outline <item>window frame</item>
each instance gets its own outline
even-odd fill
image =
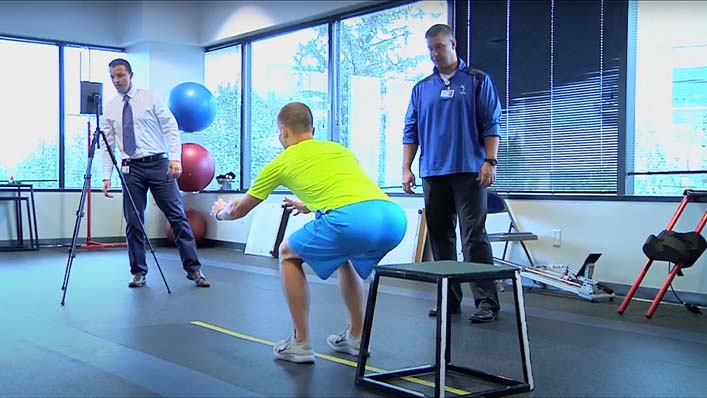
[[[102,51],[109,51],[127,54],[126,50],[122,50],[103,46],[85,45],[66,42],[62,42],[60,46],[60,100],[60,146],[59,151],[60,155],[59,186],[61,191],[74,192],[82,191],[83,187],[67,188],[66,185],[66,108],[65,102],[66,88],[65,82],[66,66],[66,48],[82,49]],[[102,164],[102,158],[98,151],[94,156],[92,166],[93,170],[91,186],[95,184],[96,177],[95,168],[96,163]],[[113,181],[113,187],[110,192],[118,192],[123,189]],[[106,87],[104,83],[103,88],[103,100],[110,99],[105,95]],[[91,191],[99,191],[100,187],[91,187]],[[90,127],[96,129],[95,120]],[[113,180],[117,178],[114,173]],[[109,66],[106,64],[106,71]],[[104,145],[101,141],[99,144]]]
[[[58,79],[58,102],[59,106],[58,111],[59,116],[58,125],[58,146],[59,144],[58,153],[58,177],[57,188],[34,188],[38,192],[79,192],[83,188],[65,188],[65,174],[64,170],[65,164],[65,131],[66,127],[65,118],[65,106],[64,101],[65,91],[65,53],[64,51],[66,47],[81,48],[86,48],[92,50],[100,50],[127,53],[126,48],[99,45],[68,41],[56,40],[52,40],[36,37],[17,35],[6,35],[0,34],[0,40],[12,41],[56,46],[58,50],[58,64],[59,68],[57,77]]]
[[[252,43],[261,40],[274,37],[319,25],[327,25],[329,38],[328,43],[328,90],[330,98],[329,107],[329,120],[327,124],[327,136],[330,141],[339,142],[339,125],[341,121],[338,106],[339,97],[338,82],[339,70],[338,66],[339,36],[337,32],[342,20],[366,15],[416,3],[421,0],[407,0],[403,1],[384,1],[362,7],[354,6],[327,16],[290,24],[281,25],[252,34],[248,34],[211,46],[204,47],[205,53],[233,46],[240,45],[242,50],[242,70],[241,111],[243,116],[241,122],[241,184],[240,189],[220,192],[235,193],[245,193],[255,178],[250,172],[251,163],[250,150],[250,115],[251,105],[250,94],[252,79]],[[447,21],[451,26],[454,20],[456,0],[446,0],[448,8]],[[390,196],[407,196],[403,193],[389,193]],[[276,193],[290,193],[287,191],[279,191]]]
[[[634,198],[650,198],[656,201],[680,201],[684,196],[638,195],[634,193],[636,189],[635,182],[636,177],[665,174],[677,176],[684,176],[694,174],[707,176],[704,167],[698,170],[637,170],[635,166],[637,133],[636,124],[636,96],[637,76],[639,39],[638,34],[639,25],[640,3],[645,3],[649,0],[633,0],[627,1],[626,10],[626,24],[625,37],[626,49],[623,64],[625,75],[625,80],[619,89],[624,91],[619,98],[624,100],[624,109],[619,102],[619,117],[624,117],[624,134],[619,135],[620,155],[619,161],[623,168],[620,172],[623,179],[619,185],[619,194]],[[700,189],[700,186],[683,189]]]

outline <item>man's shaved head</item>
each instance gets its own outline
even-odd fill
[[[311,111],[309,107],[303,103],[299,102],[293,102],[284,106],[280,111],[277,118],[279,123],[287,127],[295,134],[302,133],[308,133],[312,132],[313,126],[313,119]]]

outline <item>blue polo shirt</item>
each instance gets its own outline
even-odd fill
[[[486,156],[483,139],[488,136],[500,136],[501,105],[494,84],[488,75],[478,70],[468,68],[463,60],[459,59],[458,69],[446,86],[436,67],[431,75],[417,83],[413,88],[406,116],[403,137],[403,144],[419,144],[420,166],[419,174],[420,178],[459,173],[478,173]]]

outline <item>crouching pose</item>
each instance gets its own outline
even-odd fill
[[[220,199],[214,203],[211,214],[218,220],[235,220],[243,217],[281,185],[292,191],[299,200],[285,198],[286,205],[300,213],[315,212],[316,218],[293,233],[280,245],[279,253],[281,281],[294,325],[294,335],[276,344],[272,352],[276,358],[297,363],[312,363],[315,357],[309,336],[308,319],[310,305],[307,281],[302,266],[305,261],[321,279],[328,279],[337,269],[340,290],[349,313],[349,325],[343,332],[329,336],[326,341],[333,350],[357,356],[363,327],[364,305],[363,279],[367,278],[376,264],[403,239],[407,223],[404,211],[367,176],[352,153],[338,143],[314,140],[314,129],[311,111],[305,104],[294,102],[286,105],[280,110],[277,119],[279,138],[285,150],[262,169],[252,186],[244,196],[228,203]]]

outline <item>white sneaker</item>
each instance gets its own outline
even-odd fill
[[[293,336],[277,343],[273,348],[273,355],[278,359],[298,363],[315,363],[315,355],[309,340],[302,342],[297,342]]]
[[[327,341],[329,347],[338,352],[346,353],[353,356],[358,356],[361,340],[361,336],[357,337],[353,336],[349,333],[348,327],[346,330],[338,334],[328,336]]]

